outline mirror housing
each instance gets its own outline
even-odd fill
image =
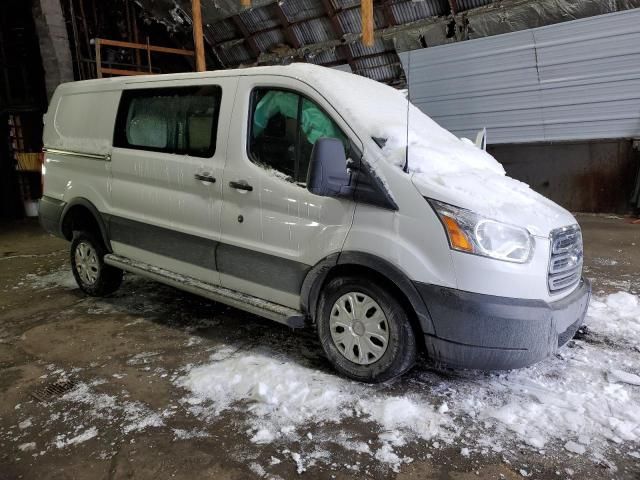
[[[345,150],[343,144],[339,139],[323,137],[317,140],[313,147],[307,175],[307,187],[310,192],[319,196],[332,197],[348,197],[353,195],[353,189],[351,185],[351,173],[347,167],[347,160]]]

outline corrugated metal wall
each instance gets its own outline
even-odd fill
[[[640,137],[640,8],[513,33],[413,51],[400,55],[409,81],[411,100],[444,127],[458,135],[473,138],[480,129],[487,126],[489,143],[495,144]]]

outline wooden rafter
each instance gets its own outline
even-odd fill
[[[206,41],[209,45],[213,54],[216,58],[222,68],[227,68],[221,57],[218,50],[219,46],[216,42],[215,38],[211,30],[211,25],[205,25],[205,30],[204,35]],[[244,38],[239,40],[244,41]]]
[[[279,2],[275,2],[271,7],[273,11],[278,19],[282,28],[284,35],[288,43],[294,48],[300,48],[301,45],[297,37],[294,32],[288,19]]]
[[[397,24],[397,20],[391,6],[392,3],[391,0],[386,0],[382,5],[383,14],[387,27],[391,27]]]
[[[158,46],[122,41],[106,39],[99,39],[102,46],[110,46],[126,48],[145,50],[153,52],[172,54],[187,56],[195,56],[194,52],[190,50],[180,49]]]
[[[361,14],[362,36],[362,43],[366,46],[371,48],[374,44],[374,31],[375,27],[374,23],[373,0],[361,0]]]
[[[206,70],[206,63],[204,49],[204,41],[202,21],[202,16],[200,0],[192,0],[192,22],[196,59],[196,71],[201,72]]]

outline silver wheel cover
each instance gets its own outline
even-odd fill
[[[75,249],[75,264],[78,275],[83,283],[89,286],[93,285],[97,280],[99,275],[100,267],[96,251],[89,243],[84,242],[80,242]]]
[[[386,316],[377,302],[367,295],[359,292],[350,292],[341,296],[333,305],[329,322],[332,340],[340,353],[350,361],[360,365],[372,364],[381,358],[388,346],[389,336],[389,327]]]

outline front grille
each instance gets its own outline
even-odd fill
[[[562,292],[575,286],[581,280],[583,261],[583,245],[581,231],[578,225],[560,228],[551,232],[551,248],[548,279],[548,285],[549,291],[553,294]]]

